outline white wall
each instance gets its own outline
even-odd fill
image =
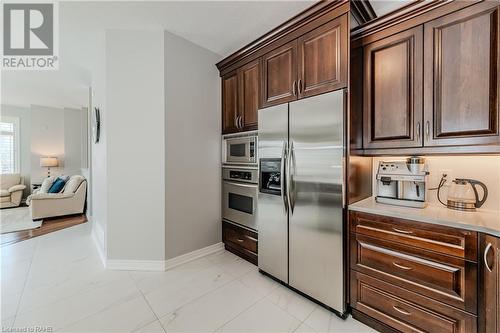
[[[430,173],[428,179],[429,188],[437,187],[441,178],[442,170],[450,170],[452,179],[457,178],[468,178],[478,180],[484,183],[488,189],[489,195],[487,200],[481,209],[490,210],[500,210],[499,204],[500,202],[500,156],[426,156],[425,159]],[[379,157],[373,159],[374,176],[376,174],[379,161],[386,161],[403,160],[407,157]],[[436,191],[430,191],[427,198],[430,203],[438,204]],[[448,187],[443,187],[441,194],[441,200],[446,200]],[[374,181],[373,193],[376,194],[376,177],[373,177]]]
[[[165,247],[165,135],[164,126],[165,122],[164,79],[164,39],[162,31],[107,30],[106,35],[106,124],[107,196],[107,239],[106,243],[108,260],[164,260]]]
[[[221,57],[216,54],[168,32],[165,32],[165,76],[166,90],[165,97],[166,113],[165,138],[166,158],[165,162],[166,198],[166,258],[171,258],[214,244],[221,241],[220,200],[221,179],[220,170],[220,135],[221,131],[220,116],[220,79],[215,64]]]
[[[92,201],[90,215],[93,222],[93,232],[96,237],[102,255],[106,257],[107,221],[107,164],[106,160],[107,144],[107,118],[106,95],[106,72],[105,68],[106,56],[106,51],[105,34],[103,30],[102,33],[96,35],[93,40],[96,50],[95,57],[92,61],[93,66],[92,71],[92,92],[89,96],[92,114],[94,107],[100,108],[101,126],[100,142],[95,143],[92,137],[91,156],[90,161],[92,165],[91,172],[91,199]],[[89,126],[93,127],[93,119]]]
[[[64,118],[63,109],[59,109],[50,107],[35,105],[31,105],[31,176],[32,182],[38,182],[47,176],[47,168],[40,167],[40,157],[45,156],[53,156],[58,158],[60,167],[55,168],[51,168],[51,175],[60,174],[64,164],[65,143],[64,136]]]
[[[30,192],[31,159],[31,112],[29,107],[22,107],[7,105],[1,105],[1,115],[4,116],[15,117],[19,118],[20,142],[20,172],[23,177],[26,188],[23,194],[25,198]]]

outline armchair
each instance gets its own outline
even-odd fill
[[[0,208],[16,207],[20,205],[23,193],[23,191],[26,187],[23,183],[23,177],[20,176],[20,174],[4,174],[0,176]]]

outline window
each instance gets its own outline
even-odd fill
[[[16,173],[19,172],[19,118],[11,117],[2,117],[0,121],[0,174]]]

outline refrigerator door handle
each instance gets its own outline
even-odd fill
[[[288,151],[287,148],[288,144],[285,140],[283,143],[282,153],[281,170],[281,180],[280,178],[281,192],[282,198],[285,210],[285,214],[289,213],[288,212],[288,204],[285,181],[286,179],[286,167]]]
[[[342,208],[345,208],[346,206],[346,159],[344,156],[342,159],[342,194],[341,192],[342,198]]]
[[[287,180],[286,190],[287,194],[287,198],[289,207],[289,211],[292,216],[293,214],[294,209],[293,196],[293,180],[292,167],[294,152],[294,145],[292,140],[290,141],[289,152],[287,158],[287,170],[286,174]]]

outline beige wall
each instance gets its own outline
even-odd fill
[[[441,172],[444,170],[450,170],[452,178],[468,178],[478,180],[486,184],[488,188],[489,195],[487,200],[481,209],[492,210],[500,210],[500,156],[427,156],[425,158],[430,174],[428,178],[429,188],[437,187],[441,178]],[[373,161],[374,175],[376,174],[379,161],[386,161],[403,160],[407,157],[386,157],[382,158],[376,157]],[[428,201],[434,204],[438,204],[436,191],[430,191],[428,194]],[[442,200],[446,199],[448,187],[444,187],[441,193]],[[376,194],[376,180],[374,176],[373,192]]]

